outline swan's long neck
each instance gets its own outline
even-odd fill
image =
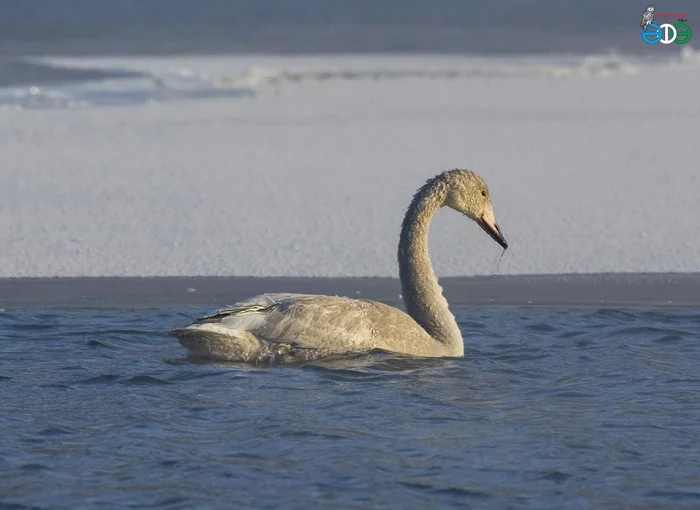
[[[398,256],[399,269],[404,303],[408,313],[431,337],[445,345],[446,355],[462,356],[465,350],[461,333],[444,297],[433,268],[428,251],[428,236],[430,224],[434,215],[445,203],[447,192],[447,184],[439,176],[428,181],[415,195],[404,218],[400,238]]]

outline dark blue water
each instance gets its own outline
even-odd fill
[[[643,52],[651,49],[641,41],[639,23],[648,1],[628,0],[590,0],[578,2],[555,0],[501,0],[497,2],[454,0],[214,0],[60,0],[3,0],[0,6],[0,54],[134,54],[252,52],[297,53],[373,52],[522,53],[597,52],[613,47],[626,51]],[[692,29],[700,13],[696,0],[675,0],[657,6],[657,12],[685,13]],[[655,53],[673,48],[654,48]]]
[[[454,309],[468,344],[465,359],[406,359],[382,353],[291,367],[268,367],[196,362],[165,332],[211,309],[189,307],[142,309],[24,309],[0,312],[0,508],[653,508],[699,508],[700,499],[700,311],[684,309],[567,309],[506,307]]]

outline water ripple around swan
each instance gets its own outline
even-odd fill
[[[19,310],[0,313],[0,507],[74,508],[83,506],[150,507],[156,508],[227,507],[233,500],[238,508],[308,507],[448,508],[460,505],[477,508],[562,507],[574,496],[584,507],[699,507],[698,475],[700,462],[700,312],[676,309],[547,309],[502,307],[455,310],[468,345],[465,359],[411,359],[382,352],[322,360],[295,366],[268,367],[192,360],[166,332],[206,309],[69,310]]]

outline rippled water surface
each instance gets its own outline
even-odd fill
[[[454,310],[469,346],[465,359],[404,359],[382,353],[297,366],[262,367],[189,361],[184,350],[165,332],[210,309],[190,307],[182,309],[94,310],[22,310],[0,311],[0,508],[195,508],[452,508],[699,508],[700,496],[700,312],[680,309],[606,310],[496,307]]]

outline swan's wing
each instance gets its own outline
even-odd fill
[[[316,297],[312,295],[288,293],[269,293],[254,296],[223,308],[212,314],[203,317],[197,320],[194,324],[212,323],[219,323],[226,317],[242,313],[261,312],[266,310],[273,306],[290,299],[302,299],[308,297]]]
[[[233,336],[245,331],[260,339],[271,343],[291,345],[303,349],[321,349],[330,351],[343,352],[382,348],[391,350],[392,346],[387,342],[393,339],[409,342],[420,339],[424,341],[425,333],[409,316],[399,309],[374,301],[333,296],[323,296],[300,294],[263,294],[238,303],[199,320],[187,328],[215,330],[220,333],[228,332]]]

